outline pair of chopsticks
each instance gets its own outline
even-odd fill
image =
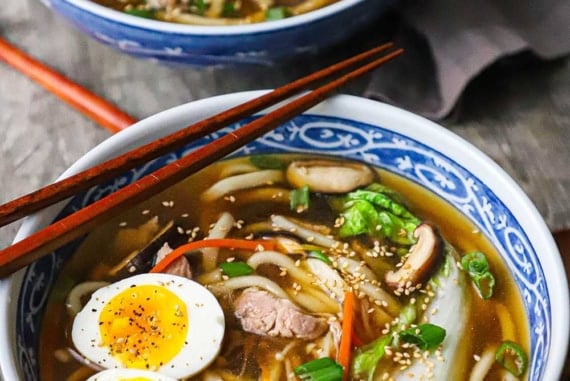
[[[121,173],[174,150],[280,102],[284,101],[316,84],[329,80],[325,84],[307,93],[200,148],[195,151],[88,206],[48,226],[42,230],[0,251],[0,277],[5,277],[91,230],[98,225],[114,217],[126,208],[133,206],[165,189],[277,127],[286,121],[321,102],[342,86],[380,66],[403,53],[403,49],[394,49],[393,44],[388,43],[345,60],[290,83],[271,92],[201,121],[172,134],[147,144],[85,171],[60,181],[0,206],[0,227],[115,177]]]

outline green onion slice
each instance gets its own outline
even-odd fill
[[[287,8],[285,7],[273,7],[266,10],[266,20],[269,21],[273,21],[283,19],[289,16],[290,15]]]
[[[524,351],[517,343],[510,341],[505,341],[500,344],[497,350],[495,355],[496,361],[500,363],[505,369],[514,375],[518,377],[524,374],[527,368],[528,364],[528,359]]]
[[[487,272],[480,276],[473,277],[473,281],[477,289],[479,294],[482,298],[486,300],[492,297],[495,283],[495,279],[493,275],[489,272]]]
[[[207,6],[204,0],[195,0],[193,3],[193,5],[197,7],[197,14],[201,15],[205,15],[204,14],[207,9]]]
[[[294,372],[301,380],[314,381],[338,381],[342,380],[343,374],[343,369],[341,365],[329,358],[320,358],[295,367]]]
[[[268,155],[256,155],[250,157],[250,162],[255,166],[260,169],[283,169],[286,167],[286,163],[280,159],[276,157]]]
[[[477,251],[475,252],[468,253],[461,258],[461,265],[471,278],[480,296],[486,300],[492,297],[495,283],[495,278],[491,272],[487,258],[483,253]]]
[[[222,14],[223,17],[233,17],[237,16],[238,12],[238,11],[236,7],[235,1],[225,1],[224,4]]]
[[[290,201],[290,206],[291,210],[296,211],[305,210],[309,208],[310,195],[309,186],[304,186],[304,187],[292,190],[291,190],[289,195]]]
[[[230,278],[248,275],[254,272],[254,269],[245,262],[222,262],[219,266],[225,275],[229,276]]]
[[[400,332],[399,335],[400,339],[405,342],[414,344],[422,350],[431,350],[437,348],[443,341],[446,335],[446,330],[443,328],[433,324],[426,323]]]
[[[308,253],[308,257],[320,260],[329,265],[332,265],[332,262],[329,257],[325,255],[322,251],[318,250],[313,250]]]
[[[150,19],[156,19],[155,12],[152,10],[142,9],[133,8],[129,9],[125,9],[124,12],[125,13],[135,16]]]

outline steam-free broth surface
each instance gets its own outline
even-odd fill
[[[185,24],[206,25],[230,25],[245,24],[279,20],[313,11],[341,0],[211,0],[92,0],[97,3],[135,16],[163,21]]]
[[[354,296],[353,319],[348,370],[350,379],[449,379],[468,379],[473,372],[481,372],[486,379],[502,379],[509,371],[494,358],[499,345],[506,341],[514,342],[525,355],[529,353],[528,327],[520,296],[511,276],[492,245],[462,214],[424,188],[393,174],[374,169],[369,177],[363,165],[317,157],[275,155],[270,157],[240,158],[217,163],[131,210],[91,233],[64,266],[50,295],[43,322],[40,342],[41,380],[83,380],[96,373],[82,358],[70,336],[75,312],[69,309],[69,293],[78,284],[94,281],[111,283],[142,270],[131,262],[121,264],[125,257],[133,258],[172,221],[168,241],[173,248],[189,241],[202,242],[226,215],[230,222],[217,240],[249,241],[272,246],[230,249],[222,245],[214,256],[206,247],[192,250],[176,260],[185,266],[167,272],[188,277],[204,285],[216,296],[224,316],[225,332],[218,356],[208,367],[188,377],[193,380],[287,380],[298,366],[321,357],[329,358],[337,365],[347,361],[340,353],[346,333],[344,309],[347,298]],[[354,189],[337,193],[304,188],[305,173],[346,166],[345,180],[356,172]],[[412,259],[432,236],[441,239],[441,250],[421,275],[408,273],[399,286],[391,281],[412,265]],[[464,255],[474,252],[484,253],[495,283],[488,299],[482,297],[488,290],[488,277],[483,275],[479,292],[468,270],[461,266]],[[429,324],[445,329],[445,338],[427,350],[413,337]],[[261,176],[261,180],[248,179],[245,187],[218,194],[215,186],[221,179],[243,176]],[[268,305],[267,311],[282,311],[290,320],[279,321],[279,315],[271,327],[262,327],[250,316],[264,309]],[[365,220],[374,211],[387,222],[370,228],[366,233],[358,232],[356,216]],[[366,365],[374,346],[386,352],[372,366]],[[395,220],[401,231],[390,232],[388,224]],[[79,308],[85,305],[92,292],[84,292]],[[279,326],[296,319],[304,323],[297,326]],[[364,199],[382,204],[371,209]],[[298,232],[308,229],[312,235],[302,238]],[[327,239],[341,244],[327,247]],[[269,281],[258,285],[258,277]],[[293,161],[301,166],[295,173]],[[482,364],[491,358],[487,370]],[[300,325],[312,327],[305,332]],[[252,272],[241,275],[243,268]],[[512,356],[510,346],[506,357]]]

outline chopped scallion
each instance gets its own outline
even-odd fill
[[[343,374],[343,369],[341,365],[329,358],[320,358],[295,367],[294,372],[301,380],[314,381],[338,381],[342,380]]]
[[[422,350],[431,350],[437,348],[443,341],[446,335],[445,329],[436,325],[425,323],[400,332],[399,335],[400,339],[405,342],[414,344]]]
[[[223,273],[231,278],[236,277],[248,275],[254,272],[254,269],[245,262],[223,262],[218,266],[222,269]]]
[[[274,156],[266,155],[256,155],[250,157],[250,162],[255,166],[260,169],[283,169],[286,167],[286,163]]]
[[[266,20],[269,21],[273,21],[283,19],[289,16],[290,15],[287,8],[285,7],[273,7],[266,10]]]
[[[237,16],[238,12],[234,1],[225,1],[224,4],[222,14],[223,17],[233,17]]]
[[[207,8],[206,2],[203,0],[194,0],[193,5],[196,6],[197,10],[197,14],[201,15],[205,15],[204,14]]]
[[[310,195],[309,186],[304,186],[304,187],[292,190],[289,195],[290,201],[290,206],[291,210],[296,211],[301,211],[305,210],[309,208]]]
[[[527,368],[528,364],[528,360],[526,354],[522,348],[516,343],[511,341],[510,341],[505,341],[500,344],[497,350],[495,355],[496,361],[500,363],[505,369],[514,375],[518,377],[524,374]]]
[[[471,252],[464,255],[461,260],[461,266],[470,276],[480,296],[485,300],[492,297],[495,283],[495,279],[493,275],[490,271],[489,263],[485,255],[481,252],[475,251],[476,252]]]
[[[129,9],[125,9],[124,12],[131,15],[139,17],[151,19],[155,19],[156,18],[155,13],[153,10],[141,9],[135,8],[131,8]]]
[[[308,253],[308,257],[320,260],[329,265],[332,265],[332,261],[330,260],[328,256],[325,255],[322,251],[318,250],[313,250]]]

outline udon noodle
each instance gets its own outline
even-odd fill
[[[404,179],[357,162],[295,155],[250,156],[218,162],[91,233],[65,265],[49,298],[41,335],[41,379],[46,380],[84,380],[109,365],[78,345],[74,331],[88,332],[76,322],[93,308],[95,325],[107,325],[92,304],[95,299],[104,304],[102,290],[109,290],[121,280],[134,283],[140,277],[169,274],[175,279],[189,278],[205,287],[221,307],[219,320],[213,312],[210,320],[223,321],[223,335],[214,358],[174,379],[204,380],[339,380],[343,377],[354,380],[470,380],[525,379],[529,346],[528,329],[520,296],[511,276],[492,245],[461,213],[423,188]],[[144,356],[141,340],[130,349],[127,336],[114,339],[114,347],[108,351],[116,359],[129,350],[137,361]],[[199,323],[190,312],[189,329],[212,333],[211,322]],[[163,319],[141,307],[142,318],[151,313],[151,330],[162,330]],[[170,368],[162,361],[156,366],[147,361],[146,369],[169,375]],[[160,352],[178,352],[170,338],[163,343]],[[107,345],[93,338],[91,345],[99,349]],[[185,354],[188,363],[202,356]],[[206,305],[212,302],[195,300],[195,304]],[[122,321],[116,311],[114,325]],[[128,367],[119,361],[115,367]]]
[[[97,3],[116,9],[135,16],[177,23],[201,25],[230,25],[245,24],[277,20],[306,13],[326,6],[340,0],[92,0]]]

